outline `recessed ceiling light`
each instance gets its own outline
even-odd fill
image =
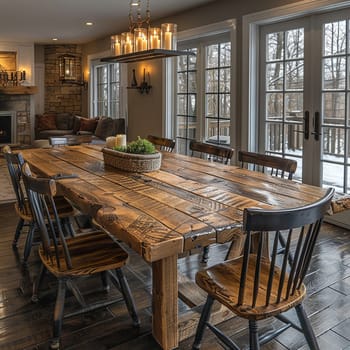
[[[52,38],[53,41],[58,41],[58,38]]]
[[[86,22],[85,25],[87,26],[91,26],[95,24],[92,22]]]

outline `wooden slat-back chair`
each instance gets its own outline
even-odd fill
[[[98,307],[105,306],[106,304],[87,305],[75,282],[77,278],[101,274],[102,280],[108,289],[107,278],[111,280],[120,291],[125,301],[134,326],[139,326],[139,320],[127,281],[122,272],[122,267],[128,262],[128,254],[120,246],[107,232],[100,230],[69,238],[65,237],[60,224],[54,199],[56,192],[56,182],[52,179],[34,178],[27,163],[22,166],[23,179],[27,189],[29,201],[37,223],[41,237],[41,244],[39,248],[39,254],[42,264],[40,272],[34,284],[32,300],[37,302],[40,284],[46,272],[51,273],[58,281],[58,287],[54,314],[53,337],[50,347],[58,350],[60,339],[65,299],[66,289],[69,288],[82,306],[81,312],[90,311]],[[57,226],[53,220],[51,213],[54,213],[54,218],[57,223]]]
[[[254,171],[267,172],[271,175],[292,180],[297,168],[297,162],[291,159],[251,152],[245,151],[238,151],[238,160],[240,163],[242,168],[247,166],[252,163]],[[239,249],[240,245],[237,241],[232,241],[226,256],[226,260],[233,256],[237,254],[237,249]],[[279,240],[282,247],[281,250],[285,246],[285,242],[284,238],[282,234],[279,235]]]
[[[191,155],[194,156],[197,152],[201,158],[202,157],[204,156],[209,160],[220,162],[226,164],[228,164],[232,157],[234,153],[234,151],[232,148],[221,146],[195,141],[191,141],[189,147],[191,151]]]
[[[306,288],[303,282],[312,258],[313,251],[324,215],[328,209],[335,190],[330,188],[324,197],[313,204],[298,208],[278,210],[245,209],[243,215],[243,229],[246,235],[243,255],[216,265],[196,273],[196,283],[208,294],[206,303],[201,315],[192,349],[199,349],[206,325],[229,349],[238,349],[237,345],[216,327],[208,322],[212,305],[214,300],[224,305],[235,314],[249,321],[250,349],[256,350],[260,348],[260,344],[264,344],[278,335],[287,328],[292,327],[304,333],[308,344],[311,349],[319,349],[310,323],[302,305],[302,301],[306,294]],[[268,318],[274,316],[286,324],[282,328],[271,334],[259,338],[258,333],[257,321]],[[282,256],[277,255],[278,245],[278,235],[281,230],[286,230],[288,234],[286,248]],[[263,240],[267,232],[272,242],[272,257],[263,255]],[[300,325],[295,324],[282,314],[292,308],[295,308]],[[253,235],[258,235],[259,241],[258,249],[252,253],[251,244]]]
[[[161,137],[156,136],[152,135],[148,135],[147,138],[147,140],[154,144],[156,148],[162,151],[172,152],[174,150],[175,144],[176,143],[175,140]]]
[[[200,142],[191,140],[189,147],[191,151],[191,156],[195,156],[197,153],[202,158],[204,157],[210,161],[219,162],[226,164],[228,164],[234,154],[234,150],[232,148],[215,145]],[[207,263],[209,256],[209,246],[204,246],[202,254],[202,262]]]
[[[16,197],[15,210],[19,218],[12,244],[13,248],[16,249],[18,241],[24,226],[28,226],[29,228],[25,244],[23,263],[26,264],[30,254],[33,242],[33,238],[35,229],[36,228],[35,221],[31,212],[29,204],[22,181],[21,168],[24,163],[23,157],[21,153],[12,153],[10,146],[4,146],[2,150],[6,161],[12,184]],[[66,232],[72,235],[74,234],[70,219],[76,214],[76,210],[71,205],[64,197],[59,196],[55,198],[59,213],[59,217],[63,224]]]
[[[248,164],[253,164],[253,170],[258,170],[264,172],[269,169],[271,175],[279,176],[283,178],[286,177],[291,180],[297,168],[297,162],[294,160],[286,158],[283,158],[276,156],[244,151],[238,151],[238,159],[242,167],[246,166]]]

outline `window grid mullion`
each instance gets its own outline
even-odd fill
[[[230,121],[230,117],[221,118],[221,113],[220,96],[228,96],[227,103],[230,104],[230,91],[220,90],[221,74],[222,70],[231,68],[231,66],[225,64],[221,66],[220,61],[220,56],[223,48],[221,43],[204,46],[205,50],[200,50],[201,46],[197,46],[197,59],[196,63],[198,68],[197,70],[189,69],[186,70],[182,69],[177,71],[177,76],[180,77],[180,74],[186,72],[186,90],[177,94],[179,102],[179,96],[186,97],[186,109],[182,112],[186,114],[186,118],[183,122],[186,129],[183,133],[187,140],[188,141],[190,137],[190,116],[191,104],[190,98],[192,94],[196,95],[196,107],[197,121],[195,130],[200,133],[202,137],[199,139],[206,141],[208,137],[215,136],[214,141],[217,143],[221,143],[221,135],[220,124],[221,120],[226,120],[228,125],[223,124],[224,128],[229,128]],[[198,91],[191,93],[189,87],[190,80],[189,73],[197,72],[197,82],[200,78],[208,76],[210,71],[215,71],[217,76],[212,83],[218,86],[210,92],[206,89],[198,97]],[[209,50],[212,45],[216,45],[216,51],[218,61],[215,67],[208,67],[208,55]],[[202,118],[198,120],[198,112],[204,108]],[[198,127],[198,121],[201,126],[204,120],[205,128],[204,130]],[[229,136],[230,132],[225,129],[222,134]],[[225,111],[229,112],[230,105],[225,106]],[[229,43],[225,50],[229,49],[227,55],[230,55],[230,51]],[[178,131],[176,136],[180,139],[183,139]],[[176,114],[178,118],[181,116],[178,109]],[[189,56],[186,61],[188,69],[189,63]],[[208,107],[209,100],[211,101],[210,110]],[[227,85],[227,80],[223,80],[223,83]],[[209,120],[213,120],[213,124],[208,123]],[[209,112],[214,115],[209,117],[208,111]],[[192,135],[191,140],[193,137],[197,139],[196,135]],[[209,95],[213,98],[208,99]],[[217,104],[213,105],[213,101]],[[228,142],[228,140],[224,140],[224,142]],[[179,123],[177,127],[179,129]]]

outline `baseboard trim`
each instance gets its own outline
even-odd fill
[[[324,221],[327,223],[329,223],[346,229],[350,230],[350,210],[346,210],[341,212],[340,212],[333,215],[328,215],[324,217]]]

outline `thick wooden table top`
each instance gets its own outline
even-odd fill
[[[163,153],[162,165],[159,171],[140,174],[123,172],[104,164],[100,146],[85,146],[59,147],[47,149],[23,150],[23,156],[30,164],[33,170],[47,176],[52,176],[58,173],[77,174],[77,178],[58,180],[59,191],[69,198],[85,212],[90,214],[104,227],[117,237],[128,244],[148,261],[151,262],[195,248],[217,242],[224,242],[230,239],[235,231],[241,226],[243,209],[247,207],[276,208],[290,208],[313,202],[324,195],[325,191],[317,187],[305,185],[236,167],[208,162],[200,159],[172,153]]]

